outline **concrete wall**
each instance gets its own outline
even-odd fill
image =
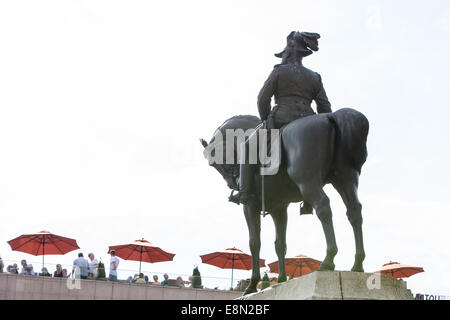
[[[67,279],[7,274],[3,273],[0,276],[0,300],[8,299],[13,300],[33,299],[42,300],[46,299],[55,300],[114,300],[118,299],[125,300],[231,300],[243,295],[239,292],[213,290],[155,286],[151,285],[89,280],[79,280],[79,288],[69,289]]]

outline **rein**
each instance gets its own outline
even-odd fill
[[[264,217],[263,218],[269,214],[269,212],[265,210],[265,199],[264,182],[264,175],[261,175],[261,183],[262,187],[261,194],[261,201],[262,209],[260,214]]]

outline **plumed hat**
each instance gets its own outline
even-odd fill
[[[317,33],[292,31],[287,38],[287,43],[286,48],[281,52],[274,55],[277,57],[282,58],[286,51],[295,51],[305,57],[313,53],[313,51],[319,51],[318,44],[318,40],[321,36]]]

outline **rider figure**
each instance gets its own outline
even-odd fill
[[[258,110],[262,121],[267,121],[267,129],[279,129],[285,125],[299,118],[315,114],[311,106],[313,99],[316,103],[318,113],[324,113],[331,112],[331,107],[322,84],[321,78],[319,74],[308,69],[302,65],[302,59],[307,56],[318,50],[318,40],[321,36],[317,33],[299,32],[292,31],[287,38],[287,47],[280,53],[274,55],[282,59],[282,63],[275,66],[258,95]],[[252,184],[254,175],[253,172],[253,165],[244,163],[240,165],[240,192],[229,200],[238,203],[247,204],[249,200],[253,195]],[[312,208],[304,202],[305,213],[312,213]],[[271,106],[271,99],[274,95],[276,105],[272,110]]]

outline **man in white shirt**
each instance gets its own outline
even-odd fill
[[[22,267],[21,272],[21,274],[30,275],[34,276],[35,275],[34,270],[32,264],[27,264],[26,260],[22,260],[21,263]]]
[[[89,270],[88,277],[89,279],[93,279],[96,277],[98,268],[98,262],[93,253],[89,253],[88,256],[90,260],[89,265]]]
[[[74,260],[73,265],[73,270],[72,272],[76,275],[80,274],[79,275],[81,279],[87,279],[88,275],[89,268],[89,264],[88,260],[84,258],[83,253],[79,253],[78,256],[78,258]]]
[[[111,250],[110,255],[111,255],[110,268],[109,281],[117,281],[117,269],[119,264],[119,260],[115,255],[115,251],[113,250]]]

